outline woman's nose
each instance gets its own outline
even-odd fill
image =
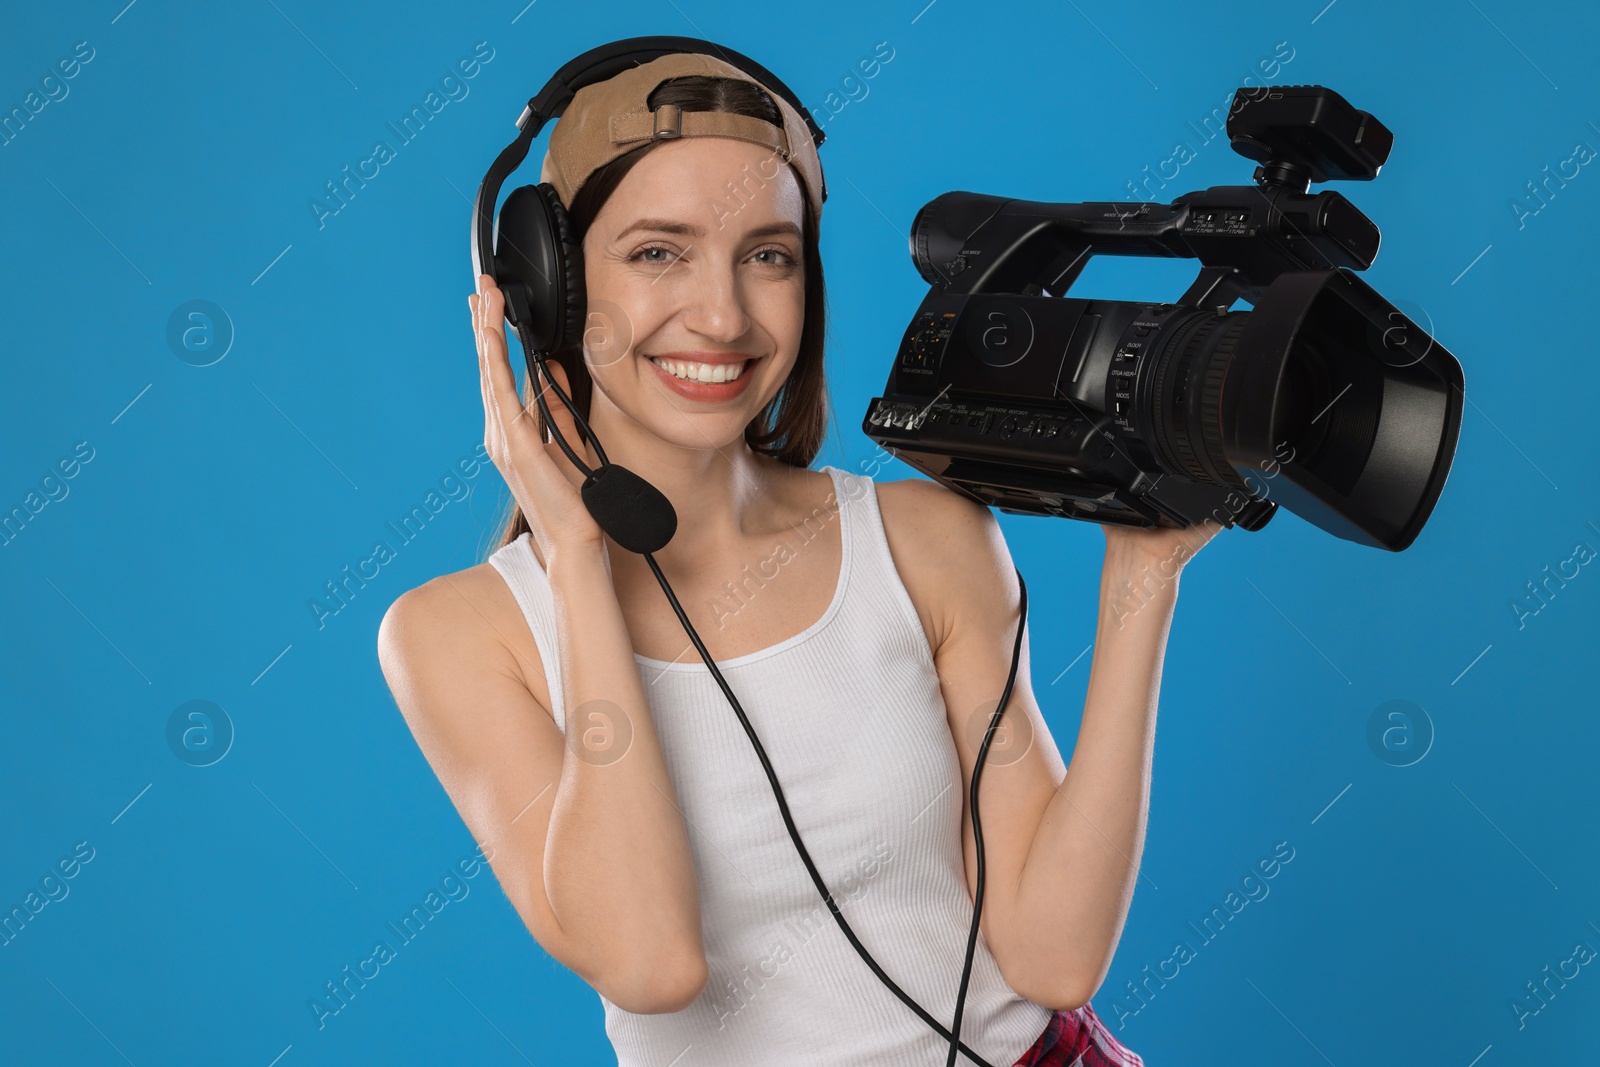
[[[712,268],[700,272],[695,284],[686,323],[689,328],[709,338],[732,344],[750,329],[750,321],[743,304],[743,298],[736,273],[730,268]]]

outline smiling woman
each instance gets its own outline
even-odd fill
[[[1095,652],[1129,681],[1107,696],[1101,669],[1083,728],[1099,752],[1076,760],[1072,790],[1029,690],[1015,574],[990,512],[930,481],[879,485],[833,467],[811,470],[825,431],[824,288],[817,238],[823,187],[814,143],[792,101],[710,54],[669,54],[576,89],[552,135],[535,201],[549,227],[526,231],[561,248],[554,274],[515,276],[501,256],[532,264],[543,250],[496,247],[470,303],[476,330],[488,454],[512,490],[506,526],[486,562],[407,592],[386,613],[378,640],[384,673],[421,749],[476,839],[492,846],[494,874],[538,943],[597,990],[619,1065],[923,1066],[960,1054],[979,1067],[1141,1067],[1088,1007],[1127,909],[1146,793],[1151,669],[1168,616],[1153,608]],[[583,466],[601,467],[595,444],[666,497],[680,520],[657,552],[626,551],[588,510]],[[1021,663],[1008,714],[1039,742],[999,762],[981,782],[988,868],[980,939],[972,934],[978,862],[968,794],[978,747],[964,727],[973,706],[992,707]],[[546,370],[518,390],[503,331],[509,300],[562,317]],[[784,562],[782,582],[718,622],[718,598],[744,568],[819,514],[836,515]],[[588,434],[563,404],[530,405],[551,385],[568,390]],[[884,857],[868,889],[854,892],[865,851]],[[1145,557],[1119,540],[1114,578]],[[518,334],[537,363],[534,324],[518,310]]]

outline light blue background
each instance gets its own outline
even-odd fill
[[[757,57],[814,108],[879,40],[896,50],[867,93],[827,121],[824,253],[830,286],[833,432],[818,463],[863,470],[876,450],[857,427],[924,287],[908,261],[905,232],[920,205],[952,188],[1055,201],[1118,199],[1283,41],[1294,51],[1276,82],[1328,84],[1395,131],[1396,147],[1379,180],[1341,187],[1383,229],[1384,249],[1366,278],[1389,299],[1423,309],[1466,370],[1468,405],[1450,483],[1415,547],[1396,555],[1334,539],[1285,512],[1262,533],[1226,532],[1186,571],[1166,662],[1143,873],[1098,1011],[1149,1064],[1577,1064],[1600,1039],[1600,967],[1589,965],[1521,1028],[1510,1004],[1582,942],[1600,949],[1594,658],[1600,576],[1586,566],[1519,630],[1511,601],[1583,542],[1600,549],[1592,305],[1599,177],[1586,166],[1520,227],[1512,202],[1581,143],[1600,146],[1593,10],[1575,2],[1119,4],[815,3],[778,16],[768,5],[681,0],[628,3],[334,4],[271,0],[217,6],[117,0],[14,9],[0,38],[0,109],[17,107],[78,41],[95,56],[0,152],[5,373],[0,509],[15,508],[80,441],[95,455],[0,553],[4,597],[1,909],[10,910],[81,840],[95,856],[0,955],[0,1037],[8,1063],[612,1063],[594,991],[542,952],[486,872],[320,1031],[307,1004],[474,847],[392,703],[374,653],[378,620],[402,591],[480,560],[506,492],[491,468],[320,629],[307,604],[482,441],[470,323],[467,201],[527,98],[570,56],[609,39],[653,32],[707,37]],[[1030,590],[1033,685],[1064,755],[1072,750],[1093,640],[1102,533],[1091,525],[1006,515],[1000,521]],[[482,40],[495,58],[321,230],[307,205]],[[1073,295],[1174,300],[1193,264],[1096,260]],[[176,359],[165,337],[174,308],[200,298],[223,307],[237,335],[226,358],[203,368]],[[225,759],[196,769],[168,750],[167,720],[190,699],[220,704],[237,732]],[[1368,717],[1390,699],[1420,704],[1437,736],[1415,766],[1390,767],[1367,746]],[[1283,840],[1295,857],[1210,945],[1190,930]],[[1165,192],[1248,181],[1252,164],[1211,142]],[[1126,986],[1182,939],[1199,953],[1137,1012]],[[544,137],[518,180],[535,181]],[[914,476],[895,461],[878,478]]]

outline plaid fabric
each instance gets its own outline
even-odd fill
[[[1144,1067],[1143,1060],[1114,1038],[1088,1003],[1072,1011],[1056,1011],[1044,1031],[1035,1043],[1013,1067]]]

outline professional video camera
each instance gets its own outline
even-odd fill
[[[1394,137],[1378,120],[1325,87],[1266,86],[1237,93],[1225,127],[1234,151],[1259,162],[1252,186],[1217,186],[1178,197],[1170,204],[1033,202],[966,192],[946,192],[921,208],[913,222],[909,251],[929,289],[905,333],[883,395],[871,401],[862,430],[891,453],[955,491],[999,510],[1138,526],[1186,527],[1207,519],[1258,531],[1281,504],[1330,534],[1397,552],[1413,543],[1443,490],[1458,438],[1464,395],[1460,362],[1352,271],[1370,267],[1380,245],[1378,228],[1338,191],[1308,192],[1310,182],[1374,179],[1388,156]],[[1177,304],[1069,298],[1063,295],[1093,254],[1196,258],[1203,267]],[[1229,310],[1241,298],[1254,310]]]

